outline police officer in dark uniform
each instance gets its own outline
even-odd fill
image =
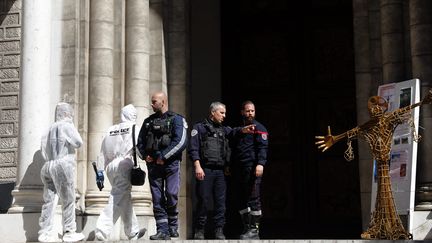
[[[157,234],[150,236],[150,240],[170,240],[171,237],[178,237],[178,213],[177,209],[178,195],[180,184],[180,164],[182,152],[186,147],[187,143],[187,123],[183,117],[175,113],[168,110],[168,102],[166,94],[162,92],[157,92],[152,95],[151,102],[152,109],[155,113],[145,119],[141,128],[138,139],[137,146],[141,159],[145,160],[148,170],[148,177],[152,196],[154,217],[155,217],[157,229]]]
[[[209,201],[213,198],[214,211],[215,239],[226,239],[223,233],[223,229],[225,222],[225,213],[226,183],[224,170],[230,158],[230,154],[229,139],[239,133],[250,133],[254,131],[252,125],[234,129],[221,125],[226,115],[226,109],[225,105],[219,102],[214,102],[210,105],[209,112],[209,117],[195,124],[191,132],[191,136],[189,150],[189,156],[194,163],[196,182],[196,192],[198,201],[197,206],[194,239],[204,239],[204,229],[207,219],[207,213],[208,207],[212,203]]]
[[[191,132],[190,146],[188,152],[191,159],[194,163],[196,182],[196,193],[198,201],[197,206],[194,239],[204,239],[204,229],[207,218],[207,212],[210,201],[213,197],[214,213],[215,239],[226,239],[223,233],[223,229],[225,222],[225,206],[226,184],[224,172],[224,168],[230,157],[230,151],[228,137],[232,129],[222,125],[226,112],[225,105],[219,102],[213,102],[210,106],[209,110],[210,112],[209,117],[195,124]]]
[[[255,106],[251,101],[247,101],[242,104],[242,108],[241,112],[245,126],[251,124],[255,126],[255,130],[253,134],[237,134],[232,141],[232,153],[231,170],[235,185],[237,186],[236,194],[238,197],[238,209],[241,216],[244,227],[244,232],[240,235],[240,239],[259,239],[259,222],[262,215],[260,197],[260,188],[264,167],[267,163],[268,141],[268,133],[266,129],[262,124],[255,120]]]

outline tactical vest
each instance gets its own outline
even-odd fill
[[[171,142],[172,132],[173,121],[175,114],[169,113],[168,114],[167,118],[161,119],[163,118],[156,118],[149,121],[145,126],[147,130],[146,143],[146,148],[145,146],[146,153],[151,154],[157,151],[163,150],[168,147]]]
[[[224,163],[229,160],[230,154],[229,144],[228,140],[225,135],[225,132],[222,126],[216,128],[216,127],[212,126],[209,122],[205,121],[203,126],[207,129],[207,133],[202,135],[201,139],[200,150],[200,157],[202,162],[204,166],[217,167],[222,167],[226,164]]]

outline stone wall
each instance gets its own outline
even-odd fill
[[[21,21],[21,0],[7,0],[0,2],[0,93],[0,184],[9,183],[13,183],[16,178],[17,156],[18,145],[19,107],[19,101],[20,55]]]

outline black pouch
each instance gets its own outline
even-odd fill
[[[132,130],[133,150],[133,154],[134,166],[131,171],[131,184],[135,186],[139,186],[144,185],[146,174],[137,164],[136,152],[135,133],[135,125],[133,125]]]
[[[137,167],[133,167],[131,171],[131,184],[135,186],[145,185],[144,184],[146,175],[145,171],[143,171],[139,166]]]

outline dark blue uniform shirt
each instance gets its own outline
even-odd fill
[[[254,134],[249,134],[239,133],[233,138],[232,143],[232,156],[231,163],[234,163],[233,166],[254,166],[258,164],[265,165],[267,161],[268,143],[268,133],[266,128],[262,124],[255,120],[252,123],[256,125]]]
[[[188,153],[192,161],[200,160],[200,165],[206,167],[202,163],[200,156],[200,147],[203,136],[207,135],[208,131],[206,127],[205,128],[206,121],[215,127],[222,127],[225,133],[226,138],[230,139],[233,135],[239,129],[233,129],[229,127],[218,124],[208,119],[195,123],[191,132],[190,144],[189,145]]]

